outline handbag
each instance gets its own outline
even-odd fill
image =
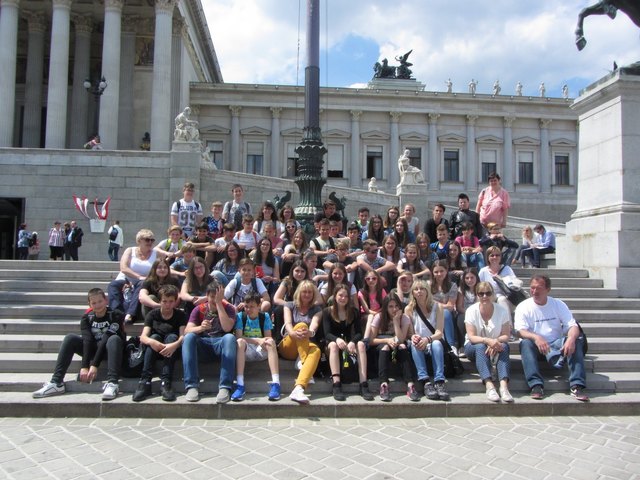
[[[122,366],[122,376],[126,378],[138,378],[141,376],[144,362],[144,357],[145,345],[141,344],[139,336],[131,336],[126,342],[123,350],[124,356]]]
[[[496,283],[498,287],[511,303],[516,306],[529,297],[524,290],[515,288],[508,286],[505,282],[499,275],[502,270],[504,266],[500,270],[498,275],[493,276],[493,279]]]
[[[453,378],[462,375],[464,372],[464,367],[458,356],[453,352],[450,345],[443,335],[439,341],[442,343],[444,352],[444,374],[446,378]],[[421,310],[418,307],[416,310],[420,318],[430,331],[434,335],[436,330],[426,318]],[[434,374],[430,371],[430,375]],[[428,364],[429,368],[432,365]]]

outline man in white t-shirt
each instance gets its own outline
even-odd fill
[[[195,226],[203,219],[203,212],[200,204],[194,200],[195,184],[188,182],[183,186],[183,198],[172,204],[170,215],[171,225],[177,225],[181,227],[186,239],[195,234]]]
[[[570,394],[580,401],[586,402],[590,399],[584,391],[586,387],[586,375],[584,367],[584,338],[576,321],[566,304],[562,301],[549,296],[551,285],[549,277],[542,275],[533,275],[530,282],[531,297],[518,305],[515,311],[515,328],[522,340],[520,344],[520,352],[526,380],[531,390],[531,399],[541,400],[544,396],[544,381],[539,369],[538,359],[545,358],[554,368],[562,369],[567,362],[570,372]]]

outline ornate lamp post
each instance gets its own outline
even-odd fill
[[[104,76],[102,76],[100,80],[96,81],[95,85],[92,84],[89,78],[85,79],[83,85],[87,92],[93,95],[96,103],[95,107],[94,118],[94,135],[99,135],[99,124],[100,102],[100,97],[104,92],[108,85]]]

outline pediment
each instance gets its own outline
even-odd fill
[[[243,135],[268,136],[271,134],[270,130],[265,129],[261,127],[255,126],[251,126],[253,127],[248,127],[239,131]]]
[[[346,139],[351,138],[351,133],[343,130],[337,129],[332,129],[325,132],[323,132],[323,137],[328,138],[341,138]]]
[[[489,144],[496,145],[503,144],[504,140],[501,138],[497,137],[493,135],[483,135],[485,136],[477,137],[476,139],[476,143],[481,144]]]
[[[217,125],[208,125],[210,126],[201,127],[199,130],[201,135],[220,134],[227,135],[230,133],[230,129]]]
[[[292,136],[302,138],[303,134],[303,130],[300,128],[293,127],[295,128],[291,128],[287,129],[281,131],[281,135],[284,136]]]
[[[381,131],[376,130],[372,130],[372,131],[365,132],[360,135],[361,139],[374,140],[389,140],[390,136],[390,135]]]
[[[512,140],[514,145],[527,146],[539,146],[540,144],[540,140],[532,137],[524,136],[526,137],[520,137],[516,139]]]
[[[419,141],[424,142],[428,141],[429,136],[415,131],[413,131],[400,135],[400,139],[406,141]]]
[[[566,138],[558,138],[560,139],[555,139],[549,142],[550,145],[554,147],[575,147],[577,146],[576,142]]]
[[[451,133],[447,133],[449,134],[444,134],[438,137],[438,141],[440,142],[447,143],[462,143],[466,142],[466,138],[457,134]]]

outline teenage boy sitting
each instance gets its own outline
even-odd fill
[[[120,377],[125,335],[123,326],[124,314],[118,310],[112,311],[108,306],[106,295],[102,289],[95,288],[88,291],[88,301],[90,308],[82,317],[80,323],[81,335],[71,333],[66,335],[60,348],[54,372],[50,382],[45,383],[42,388],[32,394],[33,398],[41,398],[65,393],[64,378],[75,353],[82,357],[81,368],[77,380],[87,383],[91,383],[96,379],[99,365],[106,354],[108,363],[107,381],[103,389],[102,400],[111,400],[117,397],[119,388],[118,383]]]
[[[269,314],[260,311],[261,298],[256,292],[249,292],[244,299],[244,311],[237,313],[236,317],[235,332],[237,339],[236,369],[237,373],[236,380],[237,384],[236,389],[230,399],[238,402],[244,400],[245,396],[244,374],[245,362],[260,361],[268,360],[272,378],[271,386],[268,395],[270,401],[280,400],[280,384],[277,346],[272,336],[273,326]]]
[[[241,311],[245,309],[244,299],[247,294],[252,291],[258,294],[262,301],[260,305],[260,311],[265,312],[270,312],[271,306],[268,292],[261,279],[255,277],[255,266],[251,259],[245,258],[238,263],[239,276],[230,281],[224,290],[224,297],[235,306],[237,311]]]
[[[189,243],[195,247],[197,256],[198,256],[204,259],[207,266],[210,270],[214,257],[214,253],[216,250],[213,239],[208,235],[208,225],[203,222],[196,226],[196,234],[189,238]]]
[[[256,248],[262,238],[261,235],[253,230],[254,216],[247,214],[242,217],[242,229],[235,234],[234,239],[238,245],[247,255]]]
[[[170,267],[171,272],[174,276],[178,277],[181,284],[184,279],[186,275],[186,272],[190,264],[192,259],[196,256],[196,248],[190,244],[186,244],[180,249],[181,255]]]
[[[325,259],[327,254],[331,254],[335,253],[335,245],[334,240],[330,235],[331,232],[330,227],[330,221],[327,219],[322,219],[318,225],[318,229],[319,235],[311,240],[310,248],[318,257],[318,264],[322,265]]]
[[[436,229],[436,235],[437,241],[431,244],[430,247],[432,251],[436,253],[439,259],[447,259],[449,252],[449,248],[450,244],[448,228],[446,224],[440,224]]]
[[[176,397],[172,387],[174,365],[178,356],[177,351],[181,346],[184,336],[184,332],[187,322],[187,315],[182,311],[177,309],[178,301],[178,289],[172,285],[168,285],[161,288],[159,292],[160,302],[160,307],[153,310],[147,315],[142,333],[139,341],[146,346],[142,374],[137,389],[133,395],[132,399],[137,402],[142,401],[152,394],[151,384],[154,363],[161,357],[163,361],[160,377],[161,381],[160,392],[164,401],[175,401]]]
[[[462,225],[462,236],[456,237],[455,242],[460,246],[463,259],[469,267],[475,267],[479,270],[485,266],[482,246],[480,245],[478,237],[475,236],[472,224],[467,222]]]

